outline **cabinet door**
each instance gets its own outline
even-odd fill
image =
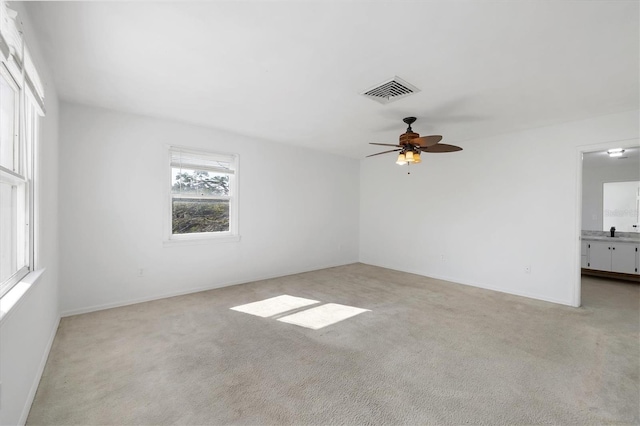
[[[634,274],[636,267],[636,253],[635,248],[637,247],[633,244],[616,243],[611,245],[612,249],[611,262],[612,272]]]
[[[589,264],[588,268],[593,269],[605,271],[611,271],[611,261],[612,257],[611,252],[612,244],[608,242],[590,242],[589,253]]]

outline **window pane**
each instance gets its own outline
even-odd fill
[[[14,136],[15,126],[16,100],[16,94],[12,88],[7,82],[4,77],[0,75],[0,165],[8,169],[16,172],[14,161],[14,144],[15,140]]]
[[[207,232],[224,232],[229,231],[229,200],[193,199],[183,198],[181,199],[173,199],[172,204],[172,234],[179,234],[198,233]]]
[[[16,206],[16,187],[4,182],[0,182],[0,284],[17,272],[16,248],[16,216],[15,212]]]
[[[230,176],[227,174],[198,170],[179,168],[172,168],[172,194],[199,195],[221,195],[226,196],[230,195],[229,186],[229,182]]]

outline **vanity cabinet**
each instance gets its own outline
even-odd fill
[[[598,241],[587,241],[587,269],[629,274],[638,274],[639,263],[638,250],[639,244],[620,242]]]
[[[581,268],[587,268],[588,266],[588,255],[587,257],[588,251],[588,242],[582,240],[581,245]]]
[[[638,249],[638,245],[630,244],[612,244],[611,267],[611,271],[616,272],[634,274],[638,273],[637,255]]]
[[[588,244],[589,252],[588,250],[589,255],[588,264],[587,268],[606,271],[611,271],[611,257],[612,253],[611,248],[611,244],[607,242],[591,242]]]

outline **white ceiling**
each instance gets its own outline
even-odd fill
[[[419,118],[413,129],[421,134],[443,134],[445,143],[460,143],[475,138],[639,108],[639,1],[540,1],[452,2],[252,1],[230,2],[32,2],[26,6],[39,32],[39,39],[52,68],[59,94],[65,100],[203,125],[269,140],[310,147],[356,158],[378,151],[367,142],[394,143],[405,127],[400,119],[411,114]],[[396,74],[421,89],[419,94],[383,106],[358,94]]]

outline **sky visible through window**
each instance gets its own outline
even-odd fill
[[[174,168],[172,170],[172,193],[177,194],[202,195],[230,195],[229,180],[229,175],[224,173],[219,173],[208,171],[189,169]]]

